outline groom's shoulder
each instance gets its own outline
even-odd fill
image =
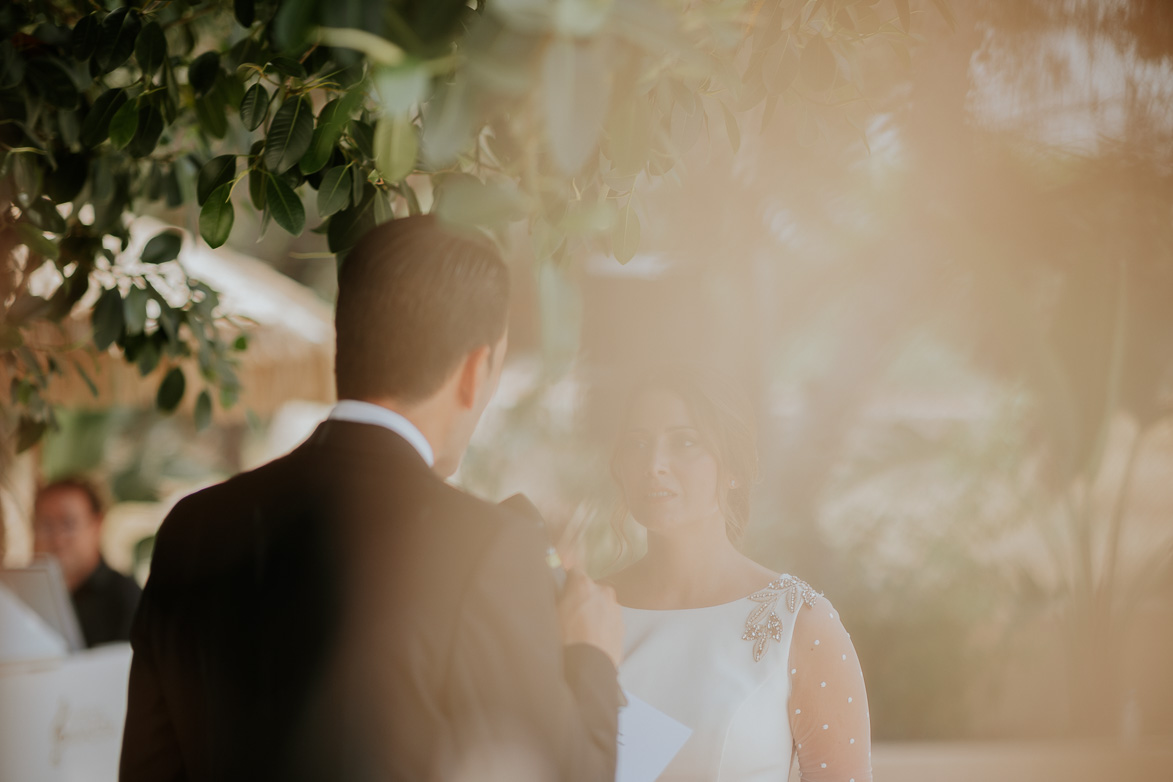
[[[497,505],[488,502],[438,479],[432,487],[432,497],[436,504],[443,509],[443,514],[451,523],[459,526],[472,525],[495,531],[500,525],[508,523],[509,519]]]
[[[261,499],[266,493],[284,486],[287,491],[297,486],[290,481],[303,469],[298,465],[297,450],[251,469],[237,474],[223,481],[198,489],[179,500],[167,517],[181,518],[193,511],[204,511],[214,506],[225,506],[224,511],[229,512],[240,507],[241,498]]]
[[[513,541],[523,541],[535,544],[541,539],[540,530],[537,524],[497,504],[489,502],[439,480],[436,488],[446,509],[444,514],[456,532],[479,540],[482,547],[504,538]]]
[[[283,496],[293,499],[298,485],[297,476],[305,471],[296,465],[296,451],[212,485],[201,488],[181,498],[166,515],[156,535],[155,559],[173,550],[186,559],[205,546],[223,546],[246,531],[245,519],[257,517],[257,509]]]

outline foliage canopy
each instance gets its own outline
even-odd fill
[[[164,291],[157,273],[195,239],[171,230],[150,239],[137,262],[123,255],[130,241],[130,217],[144,211],[197,207],[199,237],[213,249],[228,242],[239,209],[257,209],[262,223],[296,235],[308,228],[323,235],[340,260],[364,230],[397,216],[425,211],[499,232],[510,222],[526,219],[535,260],[557,266],[587,251],[608,253],[625,263],[637,252],[641,234],[638,191],[657,179],[679,176],[679,160],[702,137],[723,136],[736,149],[750,111],[767,119],[779,106],[832,108],[860,97],[858,52],[870,41],[885,41],[905,52],[911,18],[909,0],[734,0],[704,4],[593,0],[400,0],[149,0],[138,4],[30,0],[7,4],[0,12],[0,248],[7,261],[0,287],[0,359],[20,420],[19,448],[35,442],[54,421],[47,394],[52,376],[84,367],[62,367],[60,345],[39,343],[33,332],[92,306],[92,345],[159,376],[158,405],[173,410],[192,389],[180,367],[193,356],[204,387],[196,407],[206,422],[214,390],[223,406],[232,405],[239,391],[234,354],[245,345],[224,330],[216,292],[196,279]],[[947,16],[944,0],[931,0]]]

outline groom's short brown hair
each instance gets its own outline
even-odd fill
[[[339,274],[339,290],[335,316],[336,334],[335,376],[338,399],[389,398],[410,402],[425,399],[437,390],[466,354],[482,345],[495,346],[506,331],[509,296],[509,272],[496,250],[489,243],[447,228],[431,216],[414,216],[385,222],[366,234],[343,261]]]

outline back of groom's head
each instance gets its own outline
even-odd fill
[[[341,265],[336,313],[336,382],[338,399],[394,399],[405,402],[421,401],[436,392],[469,352],[483,346],[495,347],[506,331],[509,294],[508,270],[491,244],[451,231],[431,216],[414,216],[387,222],[366,233]]]

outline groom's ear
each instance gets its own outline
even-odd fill
[[[488,382],[491,372],[491,350],[489,346],[483,345],[467,353],[458,371],[459,375],[457,385],[457,399],[462,408],[471,409],[476,406],[482,387]]]

